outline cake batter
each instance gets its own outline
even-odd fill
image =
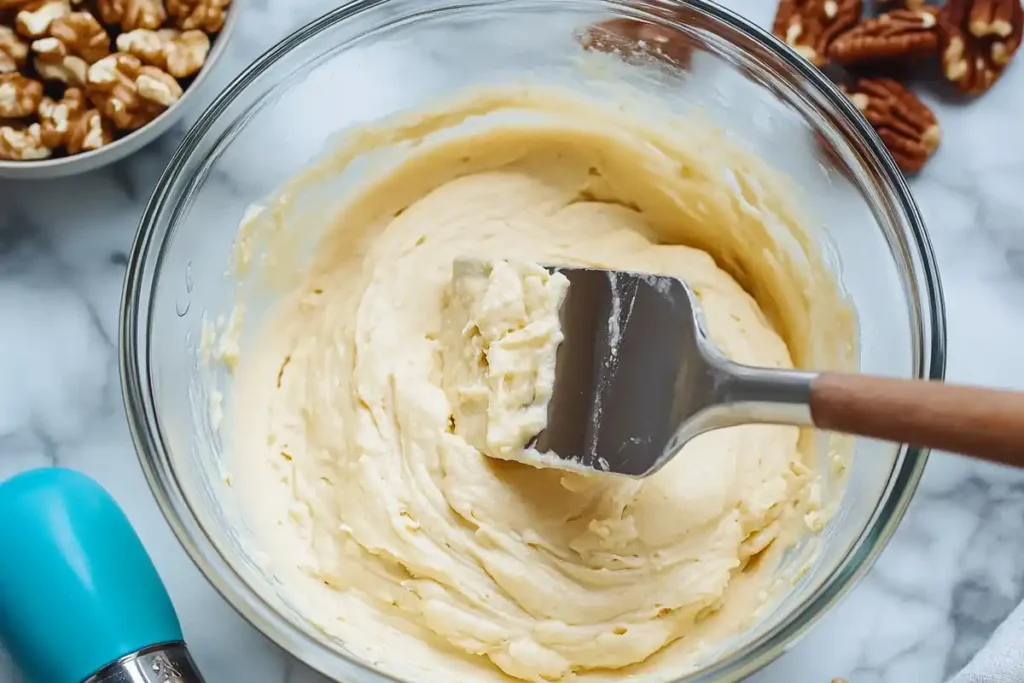
[[[711,432],[692,441],[665,469],[645,480],[535,468],[514,461],[523,434],[539,426],[526,401],[514,401],[512,425],[503,433],[473,428],[473,411],[444,392],[445,374],[455,372],[459,348],[441,337],[446,300],[455,256],[582,265],[677,275],[698,293],[712,340],[734,361],[771,367],[836,366],[849,360],[853,321],[787,196],[786,184],[708,127],[691,122],[657,122],[547,88],[512,87],[475,92],[432,109],[350,132],[332,157],[280,193],[278,210],[298,195],[298,188],[344,171],[355,159],[389,150],[350,192],[324,232],[314,260],[247,348],[243,346],[235,376],[235,477],[263,550],[291,605],[350,651],[399,676],[418,681],[617,680],[628,675],[654,681],[674,679],[696,665],[702,655],[748,625],[770,596],[775,556],[815,526],[818,483],[811,443],[796,428],[755,425]],[[260,248],[271,252],[305,230],[280,210],[263,212],[262,227],[244,226],[237,247],[244,263]],[[515,272],[505,301],[528,324],[527,288]],[[538,280],[532,292],[548,304],[560,296],[558,283]],[[557,328],[530,352],[554,353]],[[536,369],[516,376],[526,387],[536,380]]]

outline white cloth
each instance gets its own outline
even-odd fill
[[[1024,602],[1013,611],[1002,625],[997,629],[988,643],[972,660],[964,669],[951,679],[948,683],[1024,683]]]

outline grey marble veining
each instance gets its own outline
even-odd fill
[[[101,481],[123,505],[168,583],[193,651],[208,680],[255,683],[313,683],[324,680],[290,658],[240,619],[206,583],[178,545],[152,499],[135,458],[123,413],[116,363],[118,305],[126,258],[143,205],[184,129],[178,128],[144,151],[103,172],[84,177],[44,183],[2,182],[0,195],[0,478],[31,467],[56,464],[80,469]],[[751,680],[757,683],[825,683],[840,675],[855,683],[938,683],[962,667],[1024,595],[1024,474],[937,453],[932,457],[919,492],[893,541],[870,574],[791,651]],[[1024,187],[1024,62],[1021,58],[990,93],[972,104],[946,104],[927,87],[922,93],[940,114],[945,138],[937,157],[911,185],[931,231],[946,292],[949,323],[949,379],[1024,390]],[[336,3],[326,0],[238,0],[246,3],[240,27],[204,94],[206,101],[248,62],[293,29]],[[771,0],[728,3],[766,26],[774,9]],[[16,682],[12,667],[0,651],[0,683]]]

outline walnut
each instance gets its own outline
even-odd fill
[[[138,58],[144,63],[163,68],[167,62],[164,54],[164,48],[169,39],[163,37],[164,32],[147,29],[137,29],[119,35],[116,40],[116,46],[119,51],[133,55]]]
[[[689,38],[681,32],[659,25],[631,19],[614,19],[593,25],[580,38],[581,44],[587,49],[618,53],[627,59],[636,57],[662,60],[679,67],[688,68],[694,49]]]
[[[181,97],[182,89],[174,78],[156,67],[146,66],[135,56],[119,52],[98,61],[89,68],[88,79],[91,99],[105,116],[112,120],[115,126],[124,130],[133,130],[151,121]]]
[[[30,116],[36,112],[43,96],[43,86],[41,82],[25,77],[18,73],[0,75],[0,118],[21,118]]]
[[[22,161],[46,159],[52,155],[52,150],[43,144],[41,137],[41,126],[37,122],[28,126],[10,125],[0,125],[0,159]]]
[[[39,76],[45,80],[58,81],[76,87],[85,87],[89,64],[80,57],[70,54],[63,42],[56,38],[50,37],[34,41],[31,48],[36,55],[34,65]]]
[[[845,65],[896,58],[909,59],[931,56],[938,50],[939,36],[935,10],[924,8],[916,10],[896,10],[881,15],[876,18],[865,20],[853,28],[836,37],[828,49],[828,57],[834,62]]]
[[[49,35],[60,40],[66,47],[70,53],[82,58],[89,64],[93,63],[106,56],[110,53],[110,39],[105,29],[90,12],[73,12],[52,22]]]
[[[158,68],[149,66],[143,66],[136,80],[139,96],[148,102],[160,105],[165,108],[170,107],[181,98],[183,91],[179,83],[174,77]]]
[[[68,0],[38,0],[26,5],[16,15],[15,24],[17,31],[22,35],[29,38],[39,38],[46,36],[53,21],[70,13],[71,9]]]
[[[0,25],[0,74],[15,73],[25,63],[28,53],[28,45],[20,39],[16,33],[9,27]]]
[[[862,9],[861,0],[780,0],[772,30],[775,35],[786,42],[799,54],[818,67],[825,65],[829,45],[838,35],[855,25],[860,17]]]
[[[864,78],[858,80],[854,86],[845,90],[849,98],[871,124],[902,170],[908,173],[919,171],[941,143],[941,132],[938,122],[933,112],[911,92],[895,80],[887,78]]]
[[[937,15],[940,28],[942,70],[945,77],[965,93],[978,94],[987,90],[996,82],[1019,48],[1024,30],[1024,8],[1019,0],[949,0]]]
[[[209,38],[206,33],[198,30],[189,30],[184,32],[179,36],[167,42],[164,46],[164,52],[167,72],[177,78],[186,78],[198,72],[205,62],[211,47]]]
[[[226,17],[226,12],[231,0],[167,0],[167,9],[169,14],[174,17],[178,26],[185,30],[199,29],[208,34],[218,33],[223,27]]]
[[[120,129],[131,130],[138,128],[152,120],[158,113],[150,104],[140,98],[135,81],[142,67],[141,61],[134,56],[123,53],[115,53],[90,66],[88,74],[88,83],[92,102]]]
[[[97,149],[110,142],[114,139],[112,127],[102,116],[98,110],[89,107],[83,92],[76,88],[68,88],[60,102],[45,97],[39,108],[43,144],[51,148],[55,148],[63,145],[70,155]]]
[[[118,25],[125,31],[132,31],[138,29],[159,29],[167,18],[167,14],[162,0],[96,0],[101,19],[104,23]]]

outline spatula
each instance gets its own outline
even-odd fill
[[[1024,393],[951,385],[933,381],[896,379],[863,375],[752,367],[731,362],[709,339],[697,297],[680,278],[643,273],[544,265],[568,278],[569,286],[559,313],[564,338],[557,351],[554,390],[548,405],[547,426],[531,444],[539,454],[555,455],[568,465],[639,477],[659,471],[689,440],[709,430],[752,423],[766,423],[810,427],[945,450],[1010,465],[1024,466]],[[481,272],[480,261],[457,259],[454,271],[456,278]]]

